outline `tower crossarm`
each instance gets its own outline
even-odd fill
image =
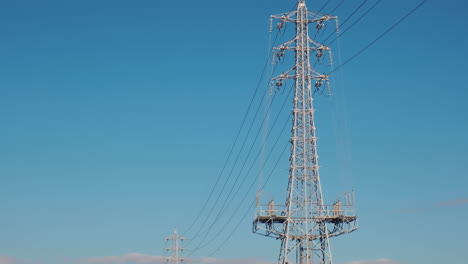
[[[291,51],[295,51],[297,50],[297,46],[296,48],[295,43],[296,39],[294,39],[272,48],[275,50],[282,51],[288,50]],[[314,46],[310,46],[305,48],[301,48],[302,50],[313,51],[317,51],[322,50],[320,51],[330,50],[330,48],[329,47],[319,43],[309,38],[309,42]]]
[[[293,68],[276,77],[272,78],[273,81],[283,80],[290,79],[295,79],[295,80],[302,77],[306,77],[304,78],[307,79],[313,80],[311,79],[327,81],[329,80],[329,76],[327,75],[318,73],[315,69],[311,68],[309,69],[310,73],[310,74],[299,76],[298,73],[291,73],[297,69]]]
[[[320,13],[317,12],[307,11],[307,15],[306,19],[303,19],[303,17],[298,16],[298,11],[293,11],[289,12],[279,14],[273,15],[272,14],[271,19],[279,20],[279,24],[287,22],[290,23],[304,22],[308,24],[315,23],[322,23],[327,21],[332,20],[338,19],[338,17]]]
[[[317,88],[321,86],[323,82],[328,81],[329,81],[329,76],[327,75],[318,73],[315,69],[311,68],[309,68],[309,73],[305,75],[300,75],[296,70],[296,66],[288,71],[283,73],[278,76],[271,79],[272,81],[278,88],[284,85],[284,81],[289,79],[293,79],[295,80],[299,79],[310,80],[316,80],[318,81],[315,85]],[[305,111],[309,111],[314,109],[309,109]],[[297,73],[293,73],[295,70],[296,72]]]

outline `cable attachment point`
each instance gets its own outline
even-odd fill
[[[285,54],[286,47],[282,46],[279,48],[279,50],[276,55],[278,59],[278,60],[282,60],[281,59]]]
[[[284,84],[282,79],[278,79],[280,80],[277,80],[275,84],[277,88],[278,91],[283,85]]]
[[[321,21],[317,23],[316,28],[319,32],[325,25],[323,22],[324,21]]]
[[[316,54],[316,58],[319,59],[324,55],[324,53],[322,49],[318,49],[320,50],[317,50]]]
[[[284,27],[286,19],[288,19],[286,18],[288,17],[283,15],[279,20],[279,21],[277,25],[277,29],[280,30]]]
[[[320,79],[316,81],[315,86],[317,90],[323,85],[323,81],[324,80]]]

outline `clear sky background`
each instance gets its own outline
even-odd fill
[[[290,11],[295,1],[278,0],[196,1],[124,0],[76,1],[3,1],[0,8],[0,255],[29,263],[74,263],[78,260],[135,253],[156,256],[162,255],[164,240],[176,227],[182,234],[195,220],[220,172],[263,69],[269,46],[269,15]],[[467,74],[468,70],[467,3],[454,0],[430,1],[377,43],[337,72],[333,97],[317,96],[317,123],[322,181],[326,200],[331,203],[347,189],[355,188],[360,226],[358,231],[331,241],[336,263],[383,259],[409,264],[468,263],[468,165],[468,107]],[[278,256],[279,241],[251,234],[252,211],[247,209],[255,197],[256,186],[249,192],[247,182],[207,238],[220,232],[207,246],[193,253],[193,257],[214,257],[220,259],[251,259],[274,261]],[[349,58],[417,5],[420,1],[384,0],[340,39],[340,47],[335,44],[335,66]],[[283,157],[263,193],[263,200],[285,201],[288,161],[281,151],[288,137],[284,134],[274,157]],[[334,14],[346,18],[362,1],[347,0]],[[200,225],[199,220],[185,236],[194,240],[186,248],[192,251],[201,238],[193,237]],[[310,10],[318,10],[326,1],[307,1]],[[244,192],[248,197],[237,214],[233,205],[240,203]],[[331,0],[323,12],[327,13],[341,1]],[[276,112],[287,93],[287,89],[273,105]],[[232,211],[235,217],[230,223],[223,225]],[[228,240],[220,250],[211,255],[228,236]],[[246,177],[256,185],[255,173]],[[369,8],[375,1],[370,0],[363,8]],[[267,162],[266,172],[274,166]],[[281,40],[292,37],[286,33]],[[237,223],[239,228],[230,236]]]

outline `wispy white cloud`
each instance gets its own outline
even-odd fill
[[[82,262],[84,264],[117,264],[121,263],[130,264],[161,264],[165,263],[165,257],[161,256],[157,256],[147,255],[139,253],[133,253],[120,256],[111,256],[105,257],[91,258],[87,259]],[[247,259],[222,259],[214,258],[203,257],[199,258],[191,258],[186,260],[186,263],[207,264],[273,264],[275,263],[253,258]]]
[[[383,259],[372,260],[354,261],[342,263],[339,264],[399,264],[400,262],[394,260],[382,258]]]
[[[137,253],[131,253],[126,255],[118,256],[112,256],[93,258],[87,259],[83,262],[86,263],[106,264],[123,263],[155,263],[153,264],[159,263],[163,263],[165,262],[165,258],[161,256],[154,256]]]
[[[210,258],[204,257],[206,258],[198,258],[190,259],[191,264],[192,263],[209,264],[275,264],[272,262],[253,258],[243,259],[226,259]]]
[[[78,262],[72,261],[67,261],[67,263],[84,264],[166,264],[166,258],[162,256],[149,255],[138,253],[131,253],[119,256],[112,256],[89,258]],[[186,260],[186,263],[195,264],[275,264],[276,262],[262,260],[254,258],[234,259],[224,259],[204,257],[192,258]],[[338,264],[400,264],[400,262],[394,260],[382,258],[383,259],[371,260],[354,261],[341,263]],[[4,257],[0,256],[0,264],[28,264],[25,262],[9,257]]]

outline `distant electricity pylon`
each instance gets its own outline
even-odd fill
[[[169,263],[178,264],[185,259],[180,256],[180,252],[184,251],[185,249],[180,246],[180,242],[186,239],[184,238],[179,235],[178,234],[176,230],[175,229],[172,235],[173,236],[168,237],[165,239],[167,242],[171,242],[171,247],[164,248],[166,252],[170,252],[166,258],[166,263]]]
[[[292,116],[293,115],[289,177],[286,201],[285,205],[275,205],[273,200],[266,206],[258,206],[253,224],[253,232],[263,235],[276,238],[281,240],[281,247],[278,259],[278,264],[333,264],[332,255],[329,243],[329,238],[357,230],[357,218],[354,206],[354,193],[347,195],[345,202],[337,201],[331,205],[325,205],[323,201],[318,162],[316,129],[314,119],[313,94],[326,86],[329,94],[329,75],[320,74],[314,67],[319,63],[327,52],[331,61],[331,49],[313,39],[309,35],[309,24],[314,24],[317,31],[321,30],[327,21],[337,19],[337,17],[308,11],[304,0],[298,0],[298,5],[295,11],[272,16],[272,20],[278,20],[277,28],[280,30],[285,27],[285,23],[294,23],[296,28],[296,34],[293,39],[274,48],[276,55],[280,60],[288,51],[293,51],[295,55],[295,64],[291,69],[272,79],[274,86],[280,89],[286,80],[293,80],[295,85]],[[313,56],[316,61],[313,68],[310,61]]]

